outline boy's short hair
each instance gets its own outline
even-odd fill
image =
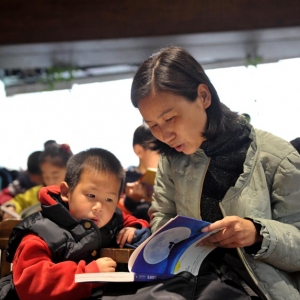
[[[125,173],[123,168],[120,162],[115,155],[108,151],[104,149],[100,148],[91,148],[80,152],[72,156],[69,160],[67,164],[67,168],[66,173],[65,180],[69,187],[72,192],[77,185],[80,179],[82,173],[87,170],[93,170],[97,172],[106,173],[114,175],[120,180],[120,184],[119,197],[123,189],[125,178]]]
[[[135,129],[137,130],[134,131],[133,140],[133,146],[137,144],[142,146],[143,148],[148,149],[149,147],[149,143],[151,143],[154,139],[154,138],[148,125],[144,123]]]

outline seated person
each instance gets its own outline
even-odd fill
[[[29,155],[27,162],[27,170],[19,173],[18,177],[11,183],[5,188],[0,191],[0,205],[1,205],[11,199],[18,194],[26,192],[26,190],[43,183],[43,179],[41,173],[39,165],[39,157],[42,151],[35,151]]]
[[[154,138],[147,124],[141,124],[135,131],[133,137],[133,149],[135,153],[139,159],[139,164],[137,167],[133,166],[129,167],[126,171],[125,184],[124,206],[126,210],[136,217],[144,219],[149,221],[148,210],[151,204],[153,190],[149,192],[149,189],[137,180],[146,172],[147,168],[157,168],[158,165],[159,155],[156,151],[149,149],[149,143]]]
[[[45,186],[52,185],[59,185],[62,180],[63,182],[66,172],[66,166],[69,159],[73,154],[68,144],[53,144],[46,147],[44,151],[40,154],[39,159],[39,164],[42,174],[43,181]],[[38,196],[39,191],[42,186],[43,185],[39,185],[27,190],[25,193],[18,194],[11,200],[5,203],[5,206],[10,210],[19,214],[24,210],[29,207],[35,205],[39,203]],[[12,218],[11,214],[5,213],[3,215],[3,220],[8,218]]]
[[[117,263],[109,257],[99,257],[100,248],[116,246],[124,247],[125,243],[139,244],[150,235],[149,224],[143,220],[139,220],[132,216],[121,212],[117,207],[118,200],[123,189],[124,179],[124,171],[118,159],[109,151],[97,148],[93,148],[74,155],[68,162],[65,180],[58,186],[43,187],[39,194],[42,210],[29,216],[18,224],[13,231],[8,247],[8,260],[13,262],[13,281],[17,293],[20,299],[30,300],[41,299],[82,299],[90,297],[94,288],[102,288],[100,283],[75,283],[74,278],[75,274],[93,272],[115,272]]]

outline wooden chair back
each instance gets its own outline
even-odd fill
[[[5,251],[7,246],[11,231],[21,220],[12,219],[8,219],[1,222],[0,223],[0,278],[9,274],[11,269],[11,265],[10,263],[6,261],[6,251]]]
[[[128,263],[129,258],[134,250],[135,249],[123,248],[102,248],[101,251],[101,257],[109,257],[111,258],[118,263]]]

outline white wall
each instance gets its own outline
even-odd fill
[[[74,86],[71,91],[62,91],[27,94],[10,97],[0,101],[0,165],[13,169],[26,168],[27,157],[31,152],[43,149],[43,144],[46,140],[53,139],[60,143],[68,143],[74,153],[92,147],[101,147],[109,150],[117,156],[124,167],[137,164],[138,160],[132,149],[132,136],[135,129],[142,123],[142,119],[137,109],[132,106],[130,99],[130,92],[131,80],[123,80],[115,82],[109,82],[78,86]]]
[[[251,123],[254,127],[268,131],[289,141],[300,136],[299,116],[300,110],[300,58],[294,59],[284,60],[277,63],[257,65],[259,67],[240,67],[206,71],[218,92],[221,101],[231,108],[231,109],[240,113],[247,113],[251,115]]]

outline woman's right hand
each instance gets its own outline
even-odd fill
[[[117,264],[115,261],[108,257],[104,257],[97,259],[96,262],[101,273],[102,272],[115,272],[115,271]]]

